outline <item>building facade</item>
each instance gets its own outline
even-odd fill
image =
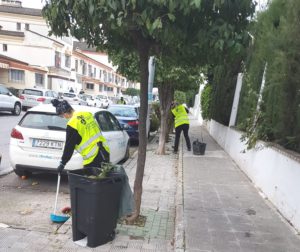
[[[128,82],[126,78],[117,73],[105,53],[99,52],[92,48],[88,48],[85,43],[78,42],[74,39],[70,37],[65,37],[59,38],[52,36],[48,36],[49,29],[41,14],[41,9],[23,8],[20,1],[6,0],[0,1],[0,79],[1,83],[13,88],[20,89],[35,87],[47,88],[59,92],[68,92],[71,88],[76,92],[82,90],[87,93],[95,95],[101,93],[106,94],[112,97],[116,97],[129,87],[139,88],[135,83]]]

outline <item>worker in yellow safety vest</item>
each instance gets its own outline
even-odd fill
[[[191,144],[190,139],[188,134],[189,128],[189,120],[188,115],[189,111],[185,106],[181,104],[179,105],[177,102],[173,101],[171,105],[171,111],[174,117],[175,123],[175,138],[174,151],[172,152],[176,153],[178,152],[178,148],[181,132],[182,130],[185,138],[188,151],[192,150],[191,149]]]
[[[101,133],[99,126],[92,113],[88,112],[79,111],[75,111],[69,103],[65,100],[61,101],[55,99],[51,101],[51,102],[56,109],[56,113],[60,116],[68,120],[66,131],[66,141],[62,157],[59,165],[57,168],[58,173],[61,173],[67,163],[71,158],[73,154],[74,150],[78,151],[83,158],[83,167],[96,167],[100,168],[102,161],[109,162],[109,154],[110,152],[106,140]]]
[[[126,103],[123,97],[121,97],[120,100],[118,100],[117,104],[121,104],[125,105]]]

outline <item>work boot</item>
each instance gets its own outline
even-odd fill
[[[187,151],[191,151],[191,147],[186,148],[189,150]]]

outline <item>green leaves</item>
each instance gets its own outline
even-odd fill
[[[196,8],[200,8],[202,0],[195,0],[191,1],[190,5],[193,6],[193,4]]]
[[[161,18],[157,18],[152,25],[152,30],[158,29],[162,28],[162,23]]]
[[[175,21],[175,15],[174,15],[171,13],[166,14],[168,15],[168,17],[171,21]]]

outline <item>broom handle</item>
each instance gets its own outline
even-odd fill
[[[58,195],[60,184],[60,172],[58,175],[57,189],[56,192],[55,204],[54,209],[54,216],[56,214],[56,210],[57,206]]]

